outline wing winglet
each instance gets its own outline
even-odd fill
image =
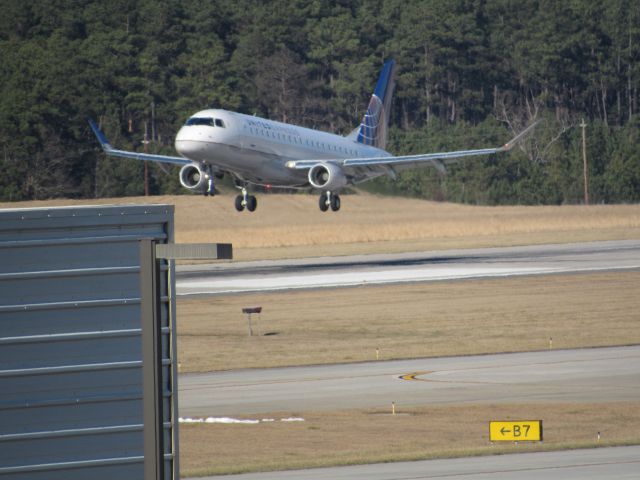
[[[93,131],[106,155],[115,157],[128,158],[143,161],[150,161],[183,165],[191,163],[189,159],[182,157],[177,157],[153,154],[141,153],[114,149],[104,134],[93,120],[89,118],[88,121],[90,126]]]
[[[542,122],[542,119],[534,122],[521,132],[519,133],[503,146],[497,149],[497,151],[508,151],[512,149],[516,145],[526,136],[533,131],[533,130],[538,124]]]
[[[101,131],[96,123],[90,118],[88,120],[90,126],[100,143],[102,148],[106,151],[113,150],[113,148],[102,131]]]

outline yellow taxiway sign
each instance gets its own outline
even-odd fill
[[[542,420],[528,420],[526,421],[490,421],[490,441],[509,441],[513,442],[524,441],[543,441],[543,435]]]

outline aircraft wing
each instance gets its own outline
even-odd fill
[[[339,165],[346,170],[371,169],[379,167],[388,171],[391,168],[398,166],[416,166],[420,165],[433,166],[443,173],[446,171],[444,163],[451,163],[465,157],[485,155],[509,151],[527,135],[530,133],[539,122],[539,120],[528,127],[502,146],[493,148],[478,149],[400,156],[385,156],[365,158],[355,158],[328,160],[328,162]],[[287,161],[287,167],[297,169],[309,169],[321,162],[317,160]]]
[[[135,159],[136,160],[150,161],[183,165],[192,163],[191,161],[183,157],[166,156],[162,155],[141,153],[114,149],[108,141],[102,131],[98,127],[93,120],[89,119],[89,123],[94,133],[98,139],[105,154],[110,156]]]

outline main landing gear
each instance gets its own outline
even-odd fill
[[[320,195],[319,202],[319,206],[320,210],[324,212],[331,208],[331,210],[335,212],[340,210],[341,205],[341,201],[339,195],[333,194],[329,191],[327,191]]]
[[[257,200],[255,196],[249,195],[245,187],[242,187],[242,194],[236,196],[235,201],[235,207],[238,212],[242,211],[246,208],[250,212],[256,211],[257,205]]]

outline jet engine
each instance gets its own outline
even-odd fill
[[[335,191],[347,185],[348,181],[341,168],[337,165],[330,163],[322,163],[314,166],[309,170],[308,179],[311,185],[316,188],[328,191]]]
[[[208,189],[209,183],[209,174],[203,170],[202,166],[196,163],[192,163],[183,166],[180,171],[179,176],[181,185],[187,189],[199,192],[204,192]]]

